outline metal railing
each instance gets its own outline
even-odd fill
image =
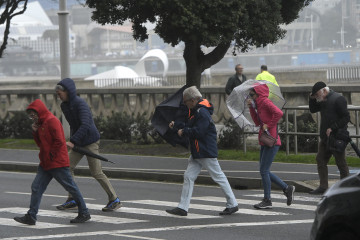
[[[298,132],[297,118],[299,111],[309,111],[309,106],[299,106],[293,107],[289,107],[285,107],[283,108],[285,119],[284,118],[285,124],[285,132],[279,131],[279,135],[285,136],[286,142],[286,155],[290,155],[290,136],[294,136],[294,155],[298,154],[298,136],[317,136],[319,143],[320,139],[320,112],[314,113],[317,125],[317,133],[305,132]],[[359,130],[359,116],[360,106],[348,105],[348,109],[352,118],[354,122],[348,123],[355,127],[355,134],[350,133],[350,137],[356,139],[355,142],[358,147],[359,145],[359,137],[360,139]],[[246,152],[246,135],[251,134],[258,134],[258,132],[244,132],[243,137],[243,148],[245,154]],[[289,131],[289,114],[293,114],[293,122],[294,130],[293,132]]]

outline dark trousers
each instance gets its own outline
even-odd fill
[[[78,188],[71,175],[68,167],[64,167],[52,169],[46,171],[40,166],[38,166],[38,171],[35,178],[32,183],[31,188],[32,192],[31,196],[30,207],[28,213],[34,220],[37,220],[37,215],[43,193],[44,193],[48,185],[53,178],[64,187],[64,189],[70,193],[73,197],[75,201],[78,205],[78,214],[88,214],[88,210],[81,194]]]
[[[327,147],[326,140],[322,139],[321,139],[319,143],[319,149],[316,157],[317,165],[318,172],[320,180],[320,187],[323,188],[327,189],[328,187],[328,169],[327,165],[332,155],[333,156],[334,156],[336,164],[339,170],[340,174],[340,179],[342,179],[348,176],[349,174],[349,170],[345,157],[345,151],[340,153],[338,152],[328,150]]]

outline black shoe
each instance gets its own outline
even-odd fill
[[[89,220],[90,218],[91,220],[91,218],[90,214],[77,214],[79,215],[75,218],[71,220],[70,219],[70,223],[83,223]]]
[[[35,220],[28,214],[26,214],[22,217],[14,217],[14,220],[20,223],[30,225],[34,225],[36,224],[36,220]]]
[[[296,187],[292,185],[288,185],[288,187],[284,190],[284,194],[287,198],[287,205],[290,206],[292,204],[294,196],[295,188]]]
[[[238,206],[230,208],[225,208],[221,213],[220,211],[219,215],[230,215],[238,211],[239,210]]]
[[[183,216],[187,216],[187,211],[186,211],[182,209],[177,207],[177,208],[172,209],[168,210],[166,210],[166,212],[174,215]]]
[[[319,187],[317,188],[316,189],[309,192],[309,194],[320,195],[320,194],[324,194],[326,190],[325,188]]]
[[[271,209],[272,207],[272,203],[270,199],[264,199],[259,203],[254,205],[253,207],[257,209]]]

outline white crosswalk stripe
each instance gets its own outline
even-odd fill
[[[302,210],[315,211],[316,207],[317,206],[312,205],[298,204],[295,203],[290,206],[287,206],[284,199],[284,203],[274,202],[272,202],[272,206],[278,208],[285,208]],[[198,200],[211,202],[215,202],[224,201],[224,198],[219,197],[205,196],[203,197],[193,197],[192,200]],[[260,202],[260,198],[259,200],[251,200],[241,199],[237,199],[237,201],[239,204],[243,204],[252,205],[256,204]]]
[[[98,215],[91,214],[91,221],[104,223],[115,224],[131,223],[142,222],[148,222],[145,220],[133,219],[129,218],[113,217]],[[39,210],[38,215],[39,216],[62,218],[72,219],[76,217],[78,212],[47,210]],[[26,208],[14,207],[16,208],[2,208],[1,207],[0,212],[7,212],[19,214],[23,215],[29,210]]]
[[[154,200],[150,199],[140,200],[132,200],[122,201],[124,206],[114,212],[112,216],[107,216],[101,212],[103,205],[87,203],[87,207],[91,210],[91,221],[106,224],[116,224],[149,222],[151,220],[144,220],[138,215],[172,218],[195,219],[210,219],[223,218],[217,214],[225,209],[225,197],[205,196],[200,197],[193,197],[188,215],[185,217],[168,214],[165,210],[170,208],[177,207],[178,202]],[[239,206],[239,210],[237,214],[242,214],[258,216],[288,216],[293,214],[288,209],[304,210],[309,211],[314,211],[316,207],[315,203],[321,199],[314,197],[296,196],[295,203],[290,206],[286,206],[286,199],[282,194],[272,193],[273,206],[277,210],[255,210],[252,206],[260,201],[262,194],[252,194],[244,195],[242,199],[237,199]],[[77,216],[77,210],[66,211],[52,210],[44,210],[40,209],[38,214],[39,218],[35,226],[24,225],[17,222],[11,218],[0,218],[0,225],[15,227],[45,229],[71,227],[76,227],[79,225],[69,224],[64,224],[46,223],[47,218],[61,218],[70,220]],[[0,212],[15,214],[21,216],[25,214],[28,210],[27,208],[17,207],[0,208]],[[119,233],[119,237],[124,233]],[[245,205],[251,205],[249,208]],[[55,222],[55,219],[50,222]]]
[[[132,214],[137,214],[148,215],[166,217],[179,218],[183,218],[185,217],[182,216],[178,216],[169,214],[163,210],[159,210],[140,208],[139,208],[122,207],[115,211]],[[184,218],[189,219],[195,219],[214,218],[219,218],[220,216],[205,215],[199,214],[189,214],[189,215]],[[100,209],[104,206],[97,204],[87,204],[88,209]],[[131,202],[133,201],[128,201]]]
[[[289,215],[289,214],[281,212],[267,211],[260,211],[253,209],[249,209],[239,208],[239,209],[238,213],[243,214],[256,215],[260,215],[264,216],[269,215]],[[128,202],[131,203],[145,204],[152,205],[163,206],[176,207],[178,203],[174,202],[163,201],[143,200],[139,200],[135,201]],[[205,210],[219,212],[223,211],[225,207],[214,206],[201,204],[191,204],[190,207],[192,209]]]
[[[16,227],[30,228],[43,229],[55,228],[68,227],[75,227],[75,225],[65,224],[59,224],[49,223],[38,221],[37,220],[36,225],[27,225],[20,223],[19,223],[14,220],[6,218],[0,218],[0,225]]]
[[[295,195],[294,197],[294,201],[314,202],[319,202],[321,198],[322,197],[313,197],[299,196]],[[271,199],[286,199],[286,197],[282,194],[271,194]],[[243,196],[250,197],[255,197],[262,198],[263,196],[263,194],[248,194],[250,195],[245,195]]]

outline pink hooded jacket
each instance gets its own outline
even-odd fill
[[[256,100],[255,100],[257,111],[252,107],[250,107],[250,113],[253,120],[256,125],[260,127],[258,138],[260,138],[261,134],[264,132],[262,128],[262,124],[267,124],[269,133],[275,138],[277,134],[277,125],[278,121],[283,117],[283,113],[278,107],[274,105],[270,99],[268,99],[269,93],[269,87],[265,84],[260,84],[260,85],[253,87],[258,96]],[[276,145],[281,145],[280,135],[277,140]],[[264,144],[259,141],[260,146]],[[260,122],[259,117],[261,120]]]

